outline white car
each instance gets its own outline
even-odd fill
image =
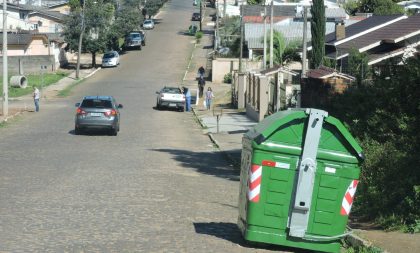
[[[184,111],[186,99],[180,88],[176,87],[165,87],[166,86],[159,91],[155,93],[159,96],[157,96],[156,107],[158,109],[167,108],[171,108],[176,109],[180,111]]]
[[[118,64],[119,66],[120,59],[119,61],[119,56],[118,52],[114,51],[111,51],[104,54],[102,60],[102,67],[116,67]]]
[[[153,29],[154,27],[154,21],[150,19],[145,19],[147,20],[144,20],[143,24],[143,28],[146,29]]]

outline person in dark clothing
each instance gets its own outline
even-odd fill
[[[204,78],[199,78],[198,82],[199,94],[200,99],[203,95],[205,85],[205,81]]]
[[[204,67],[202,66],[198,69],[198,73],[199,79],[204,79],[205,71]]]

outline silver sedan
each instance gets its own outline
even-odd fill
[[[146,29],[153,29],[154,27],[154,21],[150,19],[148,19],[144,21],[143,24],[143,28]]]
[[[120,61],[118,52],[114,51],[111,51],[104,54],[102,60],[102,67],[116,67],[118,64],[119,66]]]

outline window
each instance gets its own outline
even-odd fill
[[[82,101],[81,107],[88,108],[102,108],[111,109],[112,107],[112,102],[109,100],[91,99],[86,99]]]

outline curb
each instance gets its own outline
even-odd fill
[[[238,162],[232,155],[221,148],[221,146],[212,133],[208,132],[207,135],[210,139],[211,141],[216,147],[219,151],[221,151],[234,166],[240,166],[240,160],[238,164]],[[200,125],[203,129],[206,128],[206,127],[202,121],[199,117],[194,108],[192,108],[192,111],[195,118],[196,118]]]
[[[363,239],[356,235],[352,234],[349,235],[344,238],[344,239],[347,243],[353,247],[368,247],[366,248],[373,246],[373,244]]]
[[[26,111],[22,110],[24,111],[19,111],[12,115],[9,115],[9,116],[5,118],[0,121],[0,124],[6,123],[9,119],[13,119],[13,118],[18,116],[24,113]]]
[[[93,75],[97,72],[102,69],[102,67],[98,67],[98,68],[93,71],[93,72],[89,74],[85,77],[84,77],[80,80],[83,80],[87,78],[88,78]]]

